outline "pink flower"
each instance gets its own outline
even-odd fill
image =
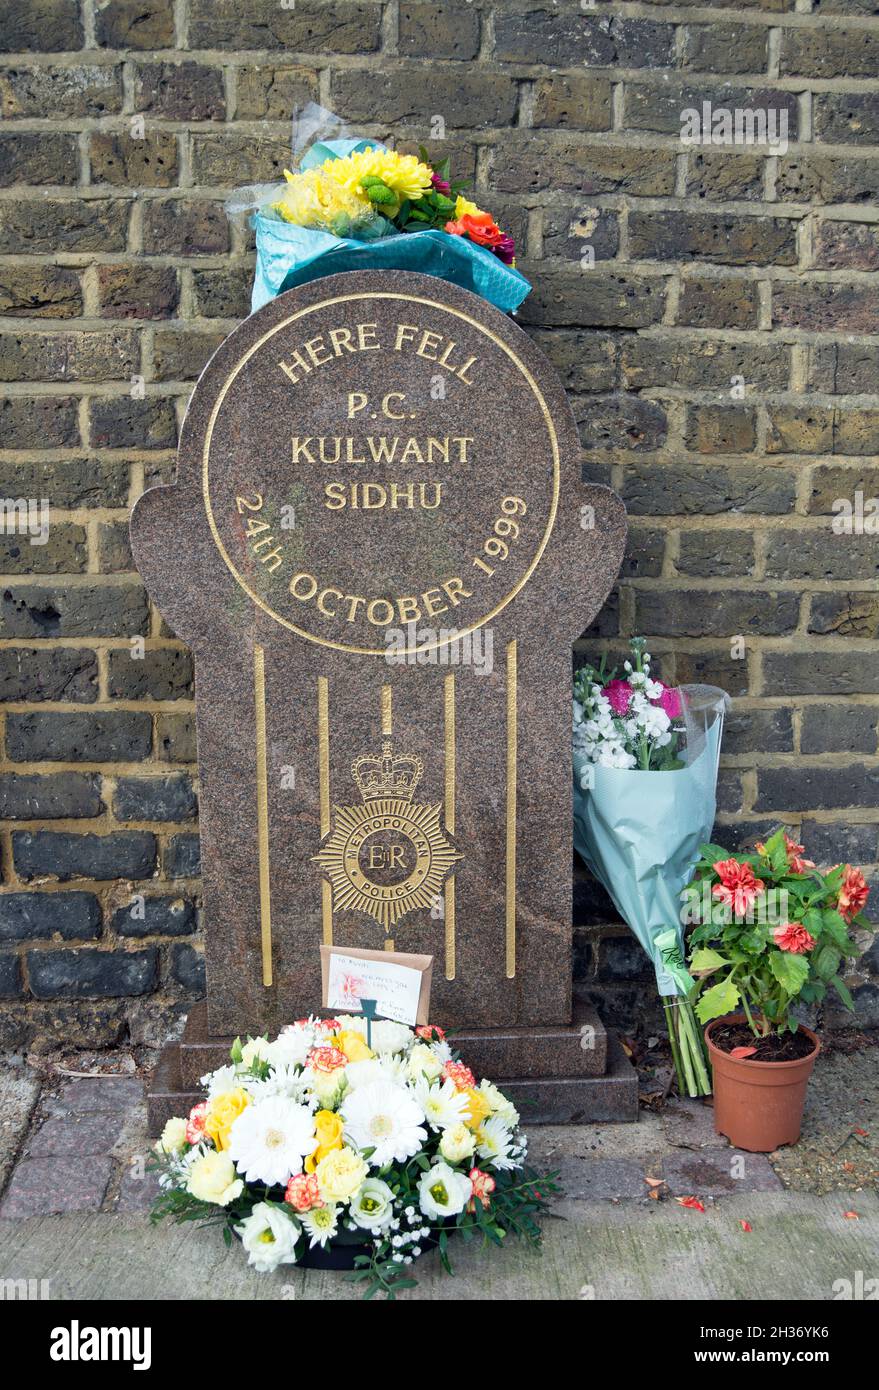
[[[814,948],[816,941],[801,923],[784,923],[773,929],[773,937],[780,950],[798,954],[805,954]]]
[[[441,194],[447,196],[450,194],[451,190],[450,184],[434,171],[431,180],[434,189]]]
[[[321,1046],[312,1049],[308,1054],[307,1065],[314,1071],[329,1073],[347,1065],[347,1058],[344,1052],[332,1046]]]
[[[837,909],[847,922],[851,922],[855,915],[861,911],[865,905],[870,890],[861,871],[846,865],[846,870],[839,894]]]
[[[476,1080],[472,1071],[464,1063],[454,1062],[447,1062],[442,1068],[442,1075],[444,1079],[451,1079],[458,1090],[464,1090],[476,1087]]]
[[[796,842],[784,831],[784,840],[788,857],[789,867],[793,873],[803,873],[806,869],[815,867],[814,861],[803,858],[804,845]]]
[[[750,865],[740,863],[732,857],[726,860],[714,862],[713,867],[721,882],[712,888],[712,896],[732,908],[735,916],[745,916],[757,897],[764,889],[764,881],[755,878]]]
[[[670,719],[679,718],[682,712],[682,705],[680,693],[678,689],[665,685],[661,682],[657,682],[662,686],[661,694],[651,702],[661,707]]]
[[[474,1166],[469,1175],[472,1187],[472,1197],[467,1209],[472,1212],[475,1208],[475,1200],[479,1200],[485,1210],[490,1206],[490,1198],[496,1187],[496,1183],[493,1177]]]
[[[445,1039],[445,1032],[440,1026],[428,1024],[417,1026],[414,1030],[417,1036],[428,1042]]]
[[[208,1104],[207,1100],[194,1106],[190,1112],[187,1123],[186,1134],[186,1139],[189,1144],[196,1145],[200,1143],[204,1137]]]
[[[289,1204],[298,1212],[305,1212],[325,1205],[320,1196],[318,1181],[316,1173],[300,1174],[290,1178],[285,1193],[284,1201]]]
[[[315,1027],[318,1032],[329,1034],[333,1034],[341,1031],[341,1025],[338,1019],[334,1018],[317,1020]]]
[[[624,716],[628,709],[633,692],[631,687],[625,680],[615,679],[610,682],[603,688],[602,693],[608,700],[615,715]]]

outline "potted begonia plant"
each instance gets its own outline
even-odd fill
[[[697,923],[690,937],[690,970],[700,983],[695,1012],[702,1023],[713,1071],[715,1128],[740,1149],[765,1153],[799,1138],[807,1084],[821,1046],[817,1034],[791,1015],[796,1004],[817,1005],[831,986],[850,1010],[854,1004],[840,974],[847,957],[857,956],[861,949],[850,936],[851,927],[869,927],[862,914],[869,890],[860,869],[841,864],[822,874],[783,828],[751,852],[732,855],[717,845],[704,845],[691,883],[684,892],[686,918]]]

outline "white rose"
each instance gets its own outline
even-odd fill
[[[458,1214],[463,1211],[472,1194],[472,1185],[468,1176],[452,1169],[445,1162],[439,1162],[421,1176],[418,1185],[420,1209],[428,1219],[441,1219]]]
[[[243,1045],[241,1055],[241,1063],[244,1068],[250,1068],[254,1061],[265,1061],[269,1060],[270,1045],[265,1037],[259,1037],[254,1039],[250,1039]]]
[[[418,1043],[412,1048],[407,1061],[406,1071],[409,1078],[415,1080],[422,1076],[426,1077],[430,1082],[438,1079],[442,1072],[443,1064],[429,1046],[423,1043]]]
[[[221,1206],[227,1206],[241,1194],[244,1186],[242,1179],[237,1176],[234,1162],[227,1153],[209,1150],[198,1155],[189,1168],[186,1186],[191,1195],[199,1200]]]
[[[380,1179],[372,1177],[366,1180],[350,1202],[350,1216],[357,1226],[376,1232],[385,1228],[393,1218],[393,1193],[390,1187]]]
[[[295,1028],[283,1032],[267,1047],[266,1058],[273,1066],[303,1066],[311,1049],[312,1043],[310,1031],[303,1028]]]
[[[296,1259],[295,1246],[301,1231],[300,1224],[292,1215],[265,1203],[258,1203],[253,1209],[251,1215],[235,1228],[248,1255],[248,1262],[259,1272],[272,1272],[281,1264],[294,1263]]]
[[[462,1121],[448,1127],[442,1133],[439,1148],[443,1157],[451,1163],[460,1162],[472,1156],[475,1149],[475,1136]]]
[[[168,1120],[160,1137],[154,1145],[155,1152],[171,1155],[181,1152],[186,1142],[187,1121],[179,1117],[175,1117]]]

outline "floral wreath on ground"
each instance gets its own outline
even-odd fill
[[[230,1064],[201,1078],[207,1097],[184,1118],[169,1119],[152,1155],[161,1189],[151,1217],[221,1225],[227,1245],[237,1235],[253,1268],[264,1273],[292,1263],[318,1263],[320,1252],[350,1247],[352,1279],[364,1282],[367,1297],[379,1292],[389,1296],[416,1283],[408,1268],[425,1249],[438,1247],[443,1266],[451,1274],[447,1238],[456,1231],[499,1246],[512,1233],[537,1246],[540,1242],[539,1216],[559,1190],[553,1175],[539,1176],[525,1166],[527,1143],[515,1107],[490,1080],[478,1081],[434,1025],[411,1028],[385,1019],[373,1022],[368,1046],[366,1019],[346,1016],[328,1019],[308,1018],[284,1029],[273,1043],[262,1037],[233,1044]]]

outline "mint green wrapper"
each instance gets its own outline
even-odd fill
[[[257,255],[250,311],[254,312],[280,293],[321,277],[357,270],[413,271],[449,281],[480,296],[505,313],[515,312],[531,290],[530,282],[515,268],[508,266],[489,250],[467,239],[434,229],[411,233],[399,233],[387,225],[364,239],[340,237],[321,230],[303,228],[284,221],[266,206],[253,217]],[[380,141],[365,139],[330,139],[315,142],[299,161],[300,172],[354,152],[387,148]]]
[[[699,846],[709,841],[716,813],[716,784],[724,713],[728,698],[722,690],[702,686],[680,688],[685,710],[686,744],[680,755],[687,764],[679,770],[663,772],[603,768],[574,753],[574,846],[588,867],[607,890],[623,920],[628,924],[654,965],[660,996],[686,995],[693,983],[686,969],[680,893],[689,881],[699,856]],[[590,771],[591,789],[581,788],[583,769]]]

